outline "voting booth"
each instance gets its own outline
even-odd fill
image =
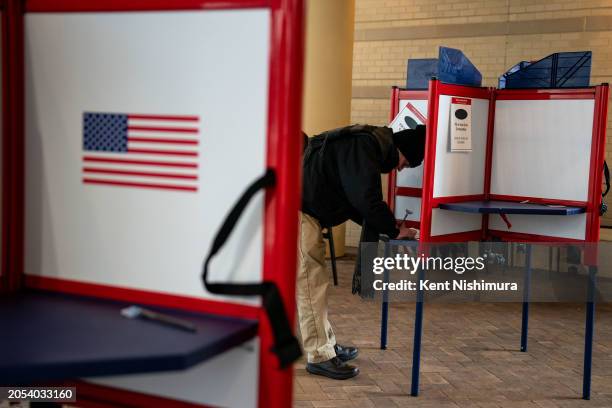
[[[429,114],[423,182],[421,224],[421,240],[427,242],[452,242],[460,240],[477,240],[494,236],[506,240],[552,242],[596,242],[599,238],[599,225],[604,159],[608,85],[575,89],[558,89],[502,90],[456,86],[432,81],[429,90]],[[455,205],[462,202],[501,202],[495,216],[490,211]],[[452,130],[466,122],[469,146],[453,146],[460,135]],[[523,209],[503,210],[504,206],[511,207],[512,203],[521,204]],[[459,110],[467,113],[467,118],[457,119]],[[539,204],[550,210],[537,211]],[[557,209],[558,214],[547,214]]]
[[[20,69],[12,80],[22,81],[23,121],[26,132],[13,131],[11,137],[24,140],[11,176],[22,196],[5,197],[18,219],[8,226],[10,236],[25,246],[6,246],[12,273],[25,283],[10,305],[19,314],[38,313],[29,324],[45,326],[47,341],[34,341],[38,331],[16,329],[17,334],[28,332],[20,346],[16,334],[0,370],[5,383],[11,369],[23,376],[14,379],[21,383],[56,382],[79,385],[77,405],[186,406],[286,407],[292,403],[292,369],[279,364],[283,351],[267,317],[268,297],[219,295],[206,290],[201,277],[204,258],[215,242],[217,254],[208,264],[208,280],[214,284],[234,283],[255,286],[262,282],[279,294],[289,326],[293,327],[301,152],[300,138],[303,7],[302,0],[168,1],[103,1],[87,2],[31,0],[13,18],[23,37],[11,38],[12,47],[23,47],[12,64]],[[130,305],[146,306],[193,323],[198,328],[195,334],[150,322],[122,317],[119,311]],[[232,228],[222,222],[249,185],[252,198]],[[72,353],[65,349],[61,333],[72,336]],[[45,313],[61,309],[66,321],[51,315],[45,324]],[[95,332],[100,344],[87,350],[92,340],[86,332]],[[222,224],[226,228],[225,245],[219,246]],[[265,183],[251,184],[265,173]]]
[[[390,173],[388,189],[388,201],[398,221],[406,219],[406,225],[421,228],[421,236],[428,241],[453,241],[457,233],[469,233],[468,238],[480,240],[485,232],[494,232],[497,237],[529,238],[544,241],[574,240],[581,241],[598,241],[599,231],[599,211],[605,137],[606,100],[598,95],[608,87],[571,89],[521,90],[502,90],[457,86],[434,81],[441,89],[432,102],[432,92],[393,88],[391,98],[391,122],[401,112],[408,127],[426,122],[429,112],[441,113],[428,128],[426,161],[424,165]],[[476,200],[494,200],[580,207],[579,217],[529,217],[525,215],[512,216],[511,229],[502,217],[480,214],[459,214],[440,210],[440,204]],[[450,110],[452,97],[463,98],[465,92],[471,104],[471,150],[466,152],[451,151],[449,130],[451,126]],[[423,184],[423,169],[428,167],[428,180]]]
[[[527,249],[521,337],[521,351],[527,351],[527,334],[529,309],[530,243],[538,242],[578,244],[599,242],[599,233],[607,117],[608,85],[569,89],[500,89],[450,85],[434,79],[430,82],[428,94],[394,89],[392,93],[392,114],[395,124],[414,109],[417,102],[427,103],[426,117],[427,129],[425,159],[422,168],[404,170],[390,177],[389,199],[398,220],[406,218],[420,228],[420,242],[423,249],[427,243],[445,243],[496,240],[527,243]],[[594,314],[593,294],[597,269],[595,248],[591,245],[585,252],[585,263],[589,268],[586,314],[583,384],[583,399],[590,399]],[[419,386],[421,342],[423,327],[423,299],[421,291],[417,296],[414,337],[411,395],[418,396]],[[386,297],[382,303],[381,348],[386,348],[388,308]],[[417,217],[414,211],[420,204],[420,213]],[[404,241],[396,241],[395,245],[404,245]]]

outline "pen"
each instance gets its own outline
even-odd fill
[[[197,332],[195,325],[187,321],[167,315],[133,305],[121,310],[121,315],[131,319],[140,318],[155,321],[183,330],[191,332]]]

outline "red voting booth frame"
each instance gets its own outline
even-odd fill
[[[51,12],[113,12],[242,9],[258,8],[271,9],[269,70],[267,166],[277,172],[276,186],[266,191],[264,221],[263,279],[276,283],[282,295],[286,310],[293,325],[295,305],[295,274],[285,272],[295,270],[297,242],[286,237],[298,237],[297,215],[300,205],[302,139],[296,136],[300,133],[303,53],[303,30],[304,12],[302,0],[99,0],[89,1],[67,0],[32,0],[24,2],[17,0],[5,0],[0,5],[2,9],[2,144],[2,268],[0,276],[0,290],[12,292],[24,287],[126,301],[134,301],[145,304],[258,320],[260,347],[258,406],[263,407],[286,407],[291,405],[293,373],[291,368],[279,370],[276,356],[270,351],[273,343],[272,332],[263,308],[259,307],[113,286],[90,284],[58,279],[24,275],[24,126],[24,13]],[[86,383],[78,381],[78,405],[95,407],[112,406],[138,406],[193,407],[201,405]]]
[[[599,242],[600,222],[599,209],[602,201],[601,192],[603,164],[604,160],[607,118],[607,102],[609,89],[607,85],[578,89],[544,89],[500,90],[493,88],[479,88],[447,84],[432,79],[428,91],[406,90],[393,87],[391,97],[390,121],[396,116],[400,109],[399,102],[404,99],[419,100],[428,100],[427,131],[423,183],[422,189],[397,186],[397,175],[395,171],[390,174],[388,188],[388,202],[393,212],[397,196],[421,197],[422,201],[420,222],[406,222],[408,226],[420,227],[421,242],[448,242],[485,239],[493,235],[507,241],[552,242]],[[490,194],[491,180],[495,107],[496,100],[545,100],[547,99],[593,99],[595,103],[593,124],[587,201],[578,201],[551,199],[543,197],[531,197]],[[484,186],[483,194],[433,198],[433,192],[438,112],[438,99],[440,95],[462,96],[489,100]],[[488,215],[484,213],[482,230],[431,236],[431,215],[433,210],[443,203],[471,201],[473,200],[498,200],[520,202],[526,200],[536,203],[586,207],[587,224],[585,240],[580,240],[542,235],[518,233],[510,231],[488,230]]]

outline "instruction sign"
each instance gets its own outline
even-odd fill
[[[471,109],[471,104],[472,100],[470,98],[452,97],[451,102],[451,117],[450,126],[451,152],[468,152],[472,151],[471,134],[471,124],[472,120]]]
[[[409,129],[415,129],[419,125],[424,125],[426,122],[426,118],[412,103],[408,102],[404,108],[398,113],[392,122],[387,126],[392,129],[394,133],[404,130]]]

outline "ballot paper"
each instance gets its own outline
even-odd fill
[[[404,108],[400,111],[389,125],[388,127],[392,129],[394,133],[407,129],[415,129],[419,125],[424,125],[426,122],[426,118],[412,103],[408,102]]]
[[[471,104],[472,100],[470,98],[456,97],[451,97],[450,128],[450,148],[451,152],[472,152],[471,133],[471,124],[472,120],[471,109]]]

